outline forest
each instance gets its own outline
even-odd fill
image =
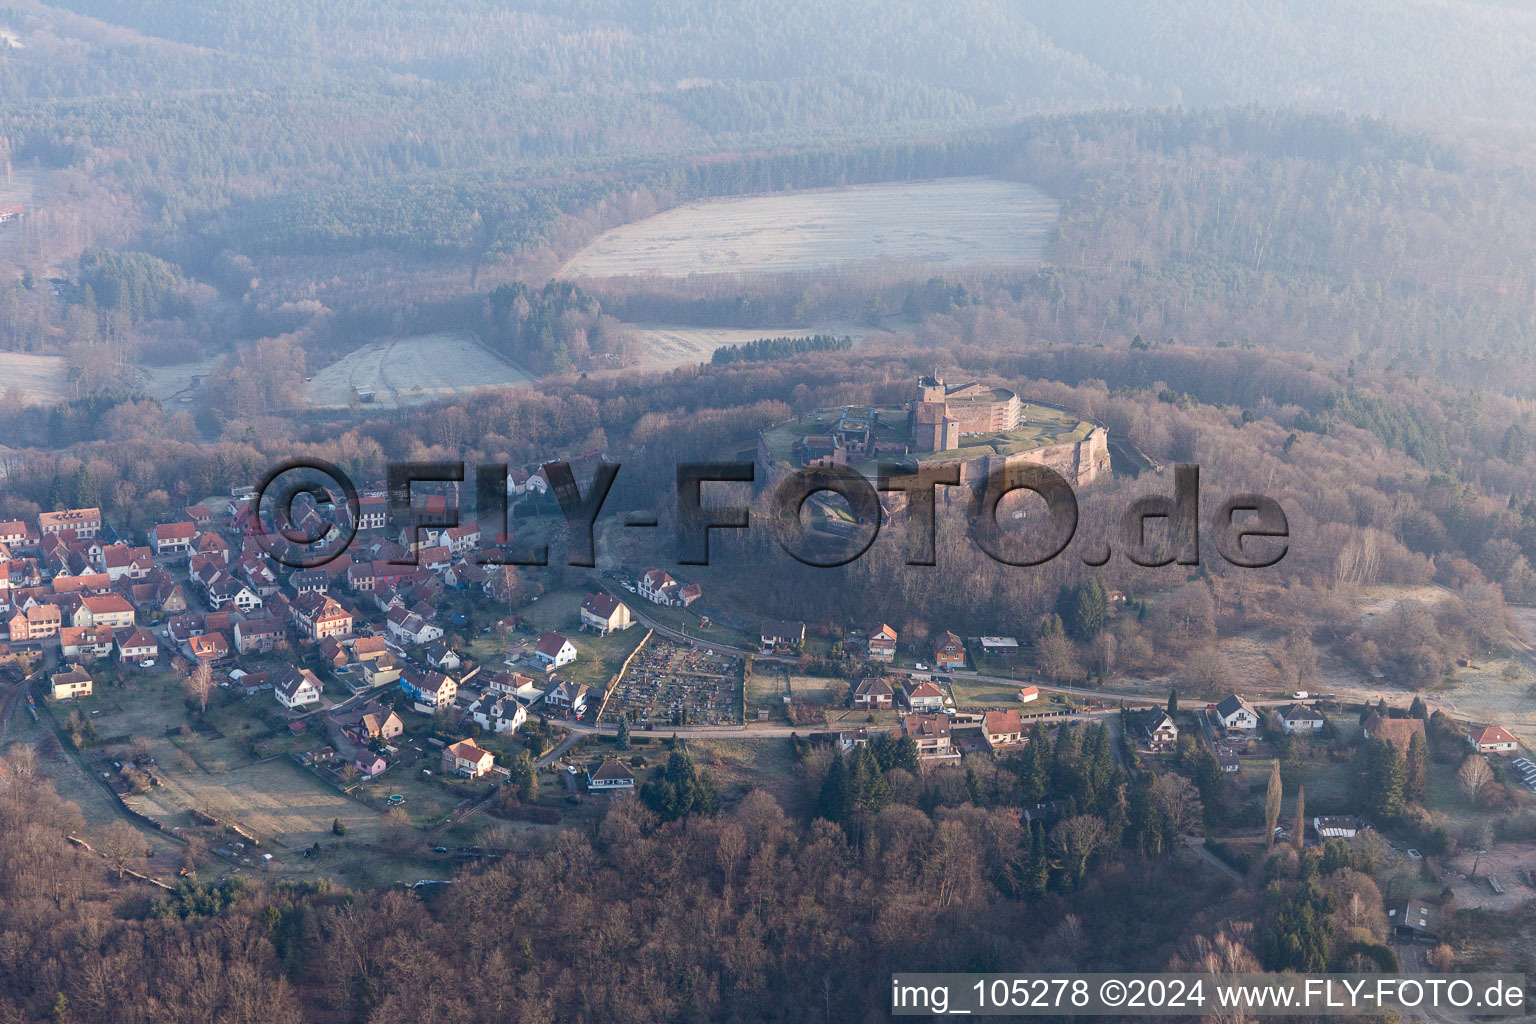
[[[1201,829],[1202,797],[1183,775],[1145,772],[1130,753],[1131,779],[1118,769],[1107,730],[1060,727],[1000,763],[913,773],[911,753],[894,744],[862,747],[852,762],[799,740],[807,815],[758,790],[729,807],[646,797],[615,801],[592,829],[550,829],[498,864],[465,870],[451,887],[362,893],[326,883],[200,882],[195,871],[167,894],[126,874],[143,866],[144,841],[127,825],[114,826],[92,853],[65,841],[81,818],[36,771],[29,747],[11,751],[0,779],[0,933],[8,953],[0,967],[0,1020],[104,1021],[226,1020],[235,1022],[445,1020],[875,1020],[888,1013],[886,978],[893,966],[908,970],[1349,969],[1388,956],[1371,855],[1336,844],[1302,853],[1280,844],[1266,860],[1261,894],[1166,867],[1181,831]],[[1047,820],[1021,823],[1018,811],[1050,792],[1065,806]],[[666,778],[708,777],[678,750]]]

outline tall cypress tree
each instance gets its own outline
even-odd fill
[[[1283,796],[1283,789],[1278,758],[1274,759],[1266,790],[1265,809],[1266,831],[1266,846],[1273,845],[1276,827],[1280,815]]]
[[[832,822],[843,823],[846,819],[849,811],[850,783],[845,760],[840,751],[834,754],[821,788],[819,806],[821,816]]]

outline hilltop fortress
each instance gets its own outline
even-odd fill
[[[912,399],[903,408],[850,407],[828,410],[777,425],[760,433],[757,459],[763,478],[770,483],[794,469],[846,465],[873,478],[880,463],[957,462],[961,464],[961,483],[979,492],[992,472],[1010,473],[1025,464],[1044,464],[1076,487],[1088,485],[1110,471],[1107,428],[1053,406],[1023,401],[1010,389],[969,382],[949,386],[936,374],[917,377]]]

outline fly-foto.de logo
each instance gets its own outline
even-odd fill
[[[939,497],[959,488],[969,538],[994,561],[1011,566],[1037,566],[1063,555],[1077,536],[1080,509],[1073,488],[1059,473],[1039,463],[998,468],[978,486],[962,486],[959,463],[883,464],[874,480],[846,467],[822,467],[783,474],[768,485],[757,517],[746,505],[705,503],[705,485],[757,483],[753,461],[685,463],[676,466],[674,538],[677,565],[709,565],[711,530],[750,530],[762,519],[783,551],[803,564],[822,567],[842,566],[864,555],[884,528],[902,531],[908,566],[936,565]],[[317,458],[280,463],[263,478],[254,495],[258,542],[278,563],[312,569],[343,556],[358,532],[364,512],[355,483],[338,466]],[[1197,465],[1178,465],[1173,472],[1173,494],[1136,497],[1120,515],[1114,540],[1079,544],[1083,564],[1101,567],[1117,554],[1140,566],[1199,565],[1201,558],[1200,474]],[[1245,491],[1226,497],[1209,518],[1207,536],[1222,559],[1239,568],[1264,568],[1277,564],[1288,553],[1289,523],[1278,500]],[[458,528],[462,512],[455,499],[424,509],[417,500],[416,486],[440,488],[455,496],[467,476],[464,462],[412,462],[387,465],[387,521],[381,525],[405,532],[411,551],[391,564],[417,565],[417,538],[421,530]],[[568,529],[567,565],[596,566],[594,529],[622,465],[601,461],[583,487],[567,463],[559,460],[541,467]],[[548,544],[517,545],[508,532],[508,466],[483,463],[475,467],[475,520],[482,535],[504,540],[476,555],[479,564],[548,565]],[[808,501],[830,493],[846,502],[845,527],[834,542],[805,525],[802,513]],[[1022,490],[1043,499],[1045,516],[1032,516],[1028,528],[1008,527],[998,516],[1001,501]],[[626,527],[659,529],[659,516],[630,514],[623,522]]]

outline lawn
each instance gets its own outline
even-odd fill
[[[1305,786],[1308,815],[1352,812],[1352,802],[1348,792],[1349,761],[1333,761],[1326,756],[1320,755],[1313,760],[1303,761],[1291,766],[1282,765],[1285,798],[1282,819],[1288,823],[1294,811],[1293,802],[1298,786]],[[1272,758],[1242,758],[1237,782],[1250,796],[1250,800],[1261,807],[1272,764]]]
[[[558,632],[570,639],[579,651],[577,660],[557,670],[560,677],[603,689],[646,635],[646,628],[638,623],[629,629],[605,636],[582,632],[580,628],[580,607],[586,591],[572,589],[552,591],[519,609],[518,614],[535,632],[531,635],[521,635],[516,639],[532,647],[539,633],[546,630]],[[490,634],[478,634],[471,652],[493,670],[500,670],[503,653],[507,646]]]
[[[844,705],[849,689],[848,680],[838,677],[818,677],[794,675],[790,677],[790,691],[795,702],[831,707]]]
[[[1038,713],[1053,709],[1066,710],[1073,706],[1064,695],[1044,691],[1035,701],[1021,705],[1017,696],[1019,688],[1032,684],[1025,678],[1016,683],[982,680],[964,675],[953,675],[950,686],[957,708],[978,707],[1011,709],[1018,708],[1027,713]]]

